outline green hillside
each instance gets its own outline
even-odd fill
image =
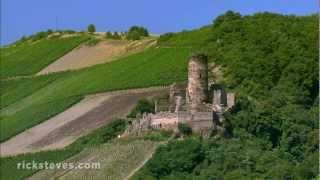
[[[95,148],[98,146],[109,142],[120,134],[123,133],[127,125],[125,120],[116,120],[94,131],[87,135],[80,138],[76,141],[70,145],[63,149],[50,151],[46,151],[35,153],[24,154],[12,157],[8,157],[0,158],[0,175],[1,179],[15,180],[22,179],[29,176],[33,174],[38,171],[35,169],[17,169],[17,163],[33,161],[38,162],[45,162],[45,161],[54,163],[61,162],[74,155],[79,153],[85,149],[90,149]]]
[[[319,111],[318,66],[319,42],[317,16],[287,16],[269,13],[261,13],[245,17],[233,12],[228,12],[215,20],[213,24],[196,30],[162,35],[158,42],[158,47],[148,49],[143,52],[122,58],[116,61],[79,70],[34,77],[1,81],[1,100],[0,141],[2,142],[24,130],[44,121],[82,99],[85,95],[99,92],[164,85],[168,85],[173,82],[187,80],[187,57],[192,52],[203,52],[209,55],[209,60],[221,65],[224,75],[223,86],[237,94],[237,103],[232,112],[226,114],[226,128],[229,134],[229,138],[219,137],[203,139],[196,136],[186,137],[182,140],[173,140],[159,148],[153,158],[135,175],[133,179],[272,179],[315,179],[318,175],[319,128],[318,115]],[[4,63],[7,67],[1,77],[33,74],[57,58],[47,59],[45,64],[34,62],[32,55],[40,52],[33,50],[40,48],[44,40],[32,45],[33,49],[23,45],[0,50],[13,60]],[[30,175],[30,171],[16,173],[15,163],[24,160],[49,160],[60,161],[81,151],[87,142],[95,144],[95,136],[92,140],[88,139],[80,139],[68,148],[60,151],[44,152],[1,159],[15,179]],[[33,54],[19,60],[18,54]],[[32,71],[21,64],[32,66]],[[2,172],[6,168],[1,167]]]
[[[225,76],[223,84],[230,90],[237,93],[237,106],[231,113],[226,114],[226,126],[231,137],[226,139],[222,138],[210,138],[202,141],[196,138],[187,138],[183,141],[174,141],[167,146],[159,149],[153,159],[136,175],[134,179],[314,179],[318,176],[319,126],[318,115],[319,111],[318,66],[319,42],[317,16],[286,16],[269,13],[261,13],[250,16],[245,16],[232,12],[228,12],[215,20],[213,25],[202,29],[174,34],[170,34],[160,37],[160,46],[191,46],[194,51],[204,51],[210,56],[210,60],[221,65]]]
[[[78,101],[86,94],[116,90],[138,88],[154,86],[167,85],[176,81],[182,81],[186,79],[187,57],[189,54],[189,49],[183,48],[159,48],[155,49],[149,49],[144,52],[126,57],[117,61],[112,62],[77,71],[73,71],[17,80],[5,81],[2,85],[3,92],[1,96],[2,101],[1,106],[1,118],[0,125],[1,135],[0,140],[3,141],[26,129],[46,120],[50,117],[61,112],[71,105]]]
[[[1,48],[1,78],[4,78],[18,76],[31,75],[35,74],[45,67],[64,55],[84,41],[88,40],[88,37],[81,35],[82,36],[77,36],[62,38],[44,38],[34,42],[30,42],[18,43],[16,45],[12,45],[8,47]]]

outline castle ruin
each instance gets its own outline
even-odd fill
[[[177,130],[178,124],[181,123],[186,123],[191,127],[193,132],[201,134],[203,136],[208,136],[212,130],[224,131],[223,125],[224,121],[223,114],[235,105],[235,95],[232,93],[227,93],[223,87],[216,84],[211,84],[209,87],[208,80],[208,64],[207,56],[201,54],[197,54],[190,57],[188,65],[188,82],[185,84],[179,84],[175,83],[170,86],[169,97],[162,99],[161,98],[155,101],[155,113],[143,114],[142,117],[134,121],[132,125],[127,131],[129,133],[134,133],[138,134],[144,130],[153,129],[168,129]]]

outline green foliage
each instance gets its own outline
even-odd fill
[[[114,39],[118,40],[122,38],[121,37],[118,32],[114,32],[113,39]]]
[[[121,34],[120,36],[118,32],[114,32],[113,34],[109,31],[108,31],[105,36],[107,39],[111,39],[120,40],[121,38]]]
[[[1,179],[15,180],[22,179],[35,173],[38,170],[17,169],[17,163],[26,162],[34,162],[32,161],[44,163],[45,161],[55,163],[60,162],[80,152],[84,149],[90,147],[102,144],[107,142],[118,136],[119,134],[123,133],[126,127],[126,121],[119,119],[120,120],[115,120],[104,126],[92,132],[86,136],[80,138],[76,141],[70,145],[63,149],[59,150],[50,151],[46,151],[35,153],[26,154],[10,157],[6,157],[0,158],[1,167]]]
[[[1,83],[1,112],[0,128],[7,127],[7,130],[0,129],[1,133],[1,141],[14,135],[31,126],[44,121],[50,117],[65,110],[68,106],[66,105],[78,102],[83,95],[108,91],[146,87],[168,85],[174,82],[186,80],[187,70],[187,57],[190,52],[186,49],[178,49],[158,48],[156,49],[148,49],[147,51],[129,56],[122,59],[105,64],[96,66],[78,71],[57,73],[44,76],[6,81]],[[89,86],[83,86],[83,84],[89,84]]]
[[[101,40],[101,39],[96,38],[92,38],[86,42],[86,45],[89,46],[94,46],[98,44]]]
[[[153,130],[149,132],[143,136],[144,140],[157,141],[164,141],[168,139],[172,134],[172,131],[158,130]]]
[[[42,122],[70,107],[74,104],[80,101],[83,98],[80,96],[73,96],[75,97],[66,98],[62,100],[60,99],[55,100],[48,102],[44,104],[40,103],[34,104],[27,107],[22,110],[17,112],[12,115],[7,116],[2,114],[0,119],[1,123],[0,130],[1,131],[0,142],[2,142],[17,134]]]
[[[113,38],[113,34],[109,31],[107,33],[106,31],[105,37],[108,39],[112,39]]]
[[[165,176],[170,174],[173,172],[191,172],[195,168],[196,164],[202,162],[204,155],[201,150],[201,142],[197,139],[188,139],[185,141],[174,141],[170,143],[166,146],[162,146],[158,148],[154,157],[148,162],[146,166],[149,171],[157,178]]]
[[[205,51],[209,56],[210,60],[221,66],[225,77],[223,82],[227,88],[237,92],[237,105],[225,116],[233,130],[233,136],[229,139],[211,138],[207,140],[187,139],[180,141],[174,141],[160,148],[151,161],[136,175],[135,179],[250,179],[313,179],[318,176],[319,124],[318,117],[319,109],[318,56],[319,52],[318,41],[318,24],[316,15],[300,17],[296,16],[285,16],[269,13],[260,13],[250,16],[245,16],[232,12],[228,12],[216,19],[213,25],[204,27],[198,30],[189,31],[161,36],[158,43],[159,47],[106,64],[74,72],[46,76],[47,80],[35,78],[8,81],[4,83],[4,107],[1,111],[3,118],[0,123],[9,123],[8,119],[16,118],[16,122],[23,122],[22,126],[29,125],[22,117],[32,117],[37,121],[48,114],[48,108],[51,114],[58,113],[63,109],[52,108],[52,101],[63,101],[73,96],[80,97],[86,94],[105,91],[169,84],[173,82],[186,80],[186,58],[190,51]],[[91,84],[84,88],[83,84]],[[11,131],[16,131],[12,125]],[[138,36],[136,32],[132,35]]]
[[[45,67],[50,64],[76,47],[81,43],[87,40],[89,38],[86,36],[77,36],[73,37],[54,39],[43,39],[33,43],[24,43],[18,46],[12,46],[5,48],[1,48],[1,78],[5,78],[9,77],[27,75],[32,75],[38,72]]]
[[[183,134],[184,135],[191,135],[192,134],[192,130],[189,126],[188,124],[184,123],[179,123],[178,126],[179,132]]]
[[[94,24],[89,24],[87,28],[87,30],[89,33],[93,33],[96,32],[96,28]]]
[[[140,37],[145,37],[149,36],[149,33],[147,29],[143,27],[136,26],[132,26],[129,30],[127,34],[127,39],[130,40],[139,40],[142,38]]]
[[[158,43],[159,47],[187,47],[194,51],[204,51],[209,55],[210,61],[220,65],[224,74],[224,85],[237,93],[237,103],[230,113],[225,114],[226,120],[229,124],[229,129],[233,130],[231,139],[221,139],[211,138],[202,142],[202,151],[205,155],[204,160],[196,163],[195,167],[192,171],[174,172],[163,167],[160,162],[158,166],[145,166],[142,171],[137,173],[136,180],[144,176],[165,179],[177,179],[187,177],[191,179],[315,179],[318,175],[319,143],[319,121],[318,117],[319,111],[319,79],[318,58],[319,50],[318,23],[316,15],[306,16],[286,16],[270,13],[260,13],[249,16],[242,16],[238,13],[229,11],[225,14],[216,18],[213,25],[196,30],[160,36]],[[162,154],[157,154],[153,157],[159,161],[161,157],[180,151],[176,149]]]
[[[136,114],[150,113],[154,113],[154,103],[144,98],[139,100],[136,106],[128,116],[129,117],[134,118],[138,115]]]

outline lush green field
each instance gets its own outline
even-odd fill
[[[38,170],[17,169],[17,163],[26,162],[31,162],[35,161],[36,162],[43,163],[46,161],[52,163],[60,162],[82,151],[83,149],[93,147],[107,142],[116,137],[124,131],[126,127],[126,120],[115,120],[107,125],[92,132],[90,134],[79,139],[72,144],[61,150],[50,151],[46,151],[37,153],[21,155],[12,157],[1,158],[0,161],[1,179],[18,180],[34,174]]]
[[[83,36],[77,36],[65,38],[42,39],[35,42],[26,42],[16,46],[12,46],[1,48],[1,78],[5,78],[10,77],[26,75],[32,75],[36,73],[62,56],[67,53],[71,50],[76,47],[81,43],[88,40],[88,36],[81,35]]]
[[[80,100],[84,95],[94,93],[101,92],[124,89],[138,88],[163,85],[167,85],[176,81],[182,81],[186,79],[187,57],[189,54],[189,49],[183,48],[158,48],[156,49],[150,49],[144,52],[126,57],[117,61],[101,65],[96,66],[78,71],[60,73],[49,75],[26,79],[14,80],[3,83],[3,93],[1,96],[3,102],[1,112],[1,136],[0,140],[3,141],[24,130],[36,124],[44,121],[53,115],[63,111],[72,104]]]

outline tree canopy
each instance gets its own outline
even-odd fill
[[[158,158],[173,155],[179,157],[180,148],[174,148],[169,144],[167,149],[158,151],[149,165],[148,165],[134,177],[155,177],[161,179],[314,179],[318,177],[319,125],[319,78],[319,66],[318,57],[319,53],[318,20],[317,15],[301,16],[289,16],[270,13],[258,13],[247,17],[235,12],[229,11],[214,20],[213,24],[196,30],[177,33],[172,33],[161,36],[158,42],[158,46],[172,46],[190,48],[195,51],[207,52],[210,61],[220,65],[223,71],[224,77],[222,84],[229,90],[237,93],[237,102],[232,111],[225,114],[226,120],[231,126],[233,136],[229,139],[219,138],[211,138],[201,141],[197,153],[201,154],[201,158],[189,159],[187,155],[184,164],[174,163],[177,167],[171,167],[167,160],[162,160]],[[191,147],[184,145],[183,151],[193,152]],[[174,156],[171,156],[170,162],[175,162]],[[191,143],[186,138],[183,143]],[[152,165],[158,163],[158,168]]]

